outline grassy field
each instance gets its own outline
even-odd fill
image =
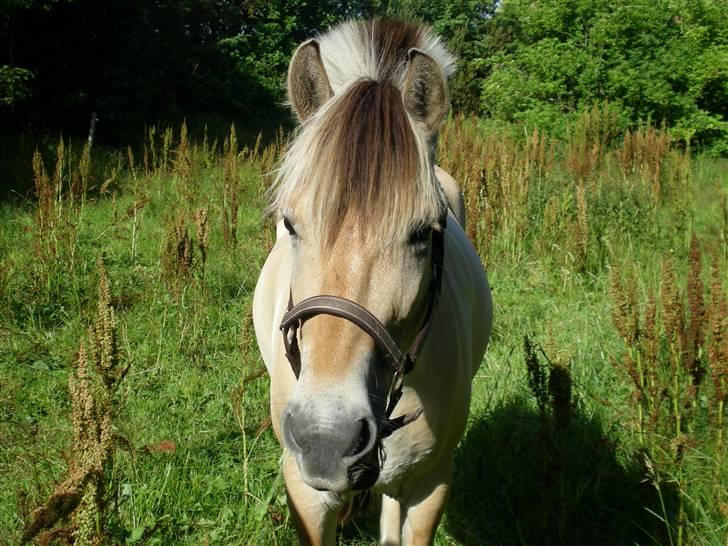
[[[471,235],[488,269],[495,303],[495,328],[491,345],[476,378],[469,427],[456,455],[456,474],[436,544],[668,544],[725,545],[728,531],[728,466],[725,453],[726,393],[728,389],[728,274],[728,161],[691,156],[654,127],[626,134],[615,132],[607,114],[587,112],[564,141],[534,133],[506,136],[481,131],[474,120],[452,119],[441,135],[440,164],[464,185]],[[265,191],[279,146],[240,148],[233,137],[224,143],[190,143],[184,131],[150,132],[143,153],[129,151],[102,159],[66,145],[53,156],[34,158],[36,198],[0,205],[0,506],[0,543],[17,544],[36,521],[39,543],[64,543],[73,531],[78,543],[175,544],[293,544],[296,540],[286,509],[278,446],[268,420],[268,387],[252,332],[250,305],[257,274],[273,241],[270,221],[264,219]],[[372,498],[359,517],[341,531],[342,543],[359,546],[377,541]]]

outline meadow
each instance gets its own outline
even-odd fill
[[[727,396],[728,392],[728,160],[696,155],[658,126],[622,131],[606,105],[583,112],[561,139],[518,126],[495,132],[473,118],[453,117],[440,135],[438,163],[461,183],[467,201],[468,231],[485,264],[493,290],[496,320],[491,344],[476,377],[468,430],[457,452],[453,489],[435,543],[440,544],[725,545],[728,532]],[[256,278],[274,238],[272,219],[264,214],[267,188],[285,137],[242,147],[233,128],[224,142],[190,139],[185,128],[147,130],[144,148],[108,153],[60,140],[55,151],[22,158],[32,169],[35,192],[0,203],[0,491],[0,543],[79,544],[295,544],[279,467],[280,450],[269,424],[267,380],[253,336],[250,309]],[[359,545],[376,543],[375,499],[365,498],[340,534],[341,544]]]

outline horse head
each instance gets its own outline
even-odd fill
[[[426,331],[434,302],[433,287],[437,271],[434,241],[441,240],[448,209],[441,188],[434,175],[432,151],[438,129],[448,109],[446,64],[418,48],[418,26],[395,28],[413,35],[392,38],[384,20],[371,31],[380,55],[360,60],[373,66],[361,68],[359,77],[347,80],[339,67],[353,64],[346,51],[328,47],[328,57],[315,39],[302,44],[293,56],[288,73],[288,98],[302,125],[286,152],[273,191],[273,206],[286,230],[280,235],[290,240],[292,258],[289,308],[317,296],[333,296],[336,301],[352,302],[353,315],[372,315],[359,323],[336,312],[313,312],[284,331],[287,345],[295,344],[296,355],[288,354],[298,381],[282,413],[281,430],[285,447],[294,455],[303,481],[314,489],[338,492],[371,487],[379,475],[382,437],[386,436],[392,404],[387,404],[402,378],[381,340],[368,329],[378,329],[404,353]],[[351,26],[351,41],[364,40],[356,35],[363,28]]]

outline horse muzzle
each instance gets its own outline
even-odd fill
[[[290,402],[283,414],[281,424],[286,447],[295,457],[303,481],[312,488],[323,491],[341,492],[368,488],[375,482],[379,472],[378,462],[375,448],[378,436],[376,421],[370,411],[345,408],[332,400],[328,403],[317,403],[313,405]]]

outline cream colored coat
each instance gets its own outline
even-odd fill
[[[374,490],[383,494],[381,525],[381,544],[405,544],[418,545],[430,543],[442,512],[451,476],[453,452],[465,429],[471,397],[471,382],[481,362],[490,336],[492,319],[492,301],[487,279],[479,258],[460,225],[464,220],[464,206],[457,184],[448,174],[436,167],[436,174],[450,203],[451,213],[445,236],[444,280],[428,340],[413,372],[406,376],[403,396],[395,410],[394,417],[423,407],[424,412],[419,419],[397,431],[383,442],[386,458]],[[296,380],[286,356],[279,326],[288,302],[292,263],[292,242],[282,223],[277,226],[277,240],[261,272],[254,295],[253,316],[258,345],[271,379],[270,403],[273,428],[282,447],[281,416],[296,385]],[[285,450],[283,465],[289,499],[300,536],[314,544],[333,544],[338,513],[349,499],[345,495],[316,491],[302,482],[295,461]]]

